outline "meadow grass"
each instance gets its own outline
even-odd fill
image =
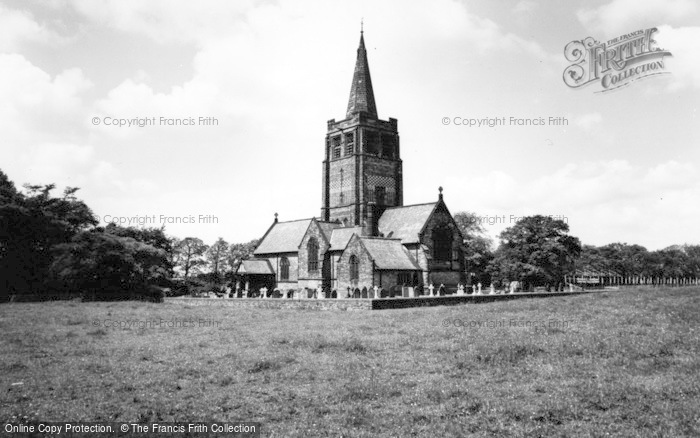
[[[105,303],[56,302],[0,305],[0,419],[7,421],[261,421],[264,436],[700,436],[700,288],[613,291],[596,294],[429,308],[377,311],[286,310],[187,305],[170,301],[160,304],[133,302]],[[120,321],[194,321],[194,327],[113,327]]]

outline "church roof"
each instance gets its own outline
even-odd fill
[[[338,228],[342,227],[342,224],[335,222],[329,222],[317,221],[318,225],[328,241],[330,242],[333,231]]]
[[[263,274],[275,275],[268,260],[266,259],[249,259],[247,260],[243,260],[239,266],[236,272],[239,274],[259,274],[257,275]]]
[[[420,270],[420,268],[408,251],[402,244],[399,239],[389,239],[364,237],[360,240],[374,261],[376,268],[380,270]]]
[[[330,250],[333,251],[339,250],[341,251],[345,249],[347,245],[353,234],[361,235],[362,231],[362,227],[347,227],[345,228],[337,228],[333,230],[331,235],[330,242]]]
[[[363,32],[361,32],[360,44],[357,50],[357,56],[346,115],[348,119],[360,112],[368,113],[372,117],[377,118],[377,111],[373,91],[366,51],[363,36]]]
[[[387,208],[378,221],[378,230],[384,236],[390,238],[399,238],[403,244],[419,243],[419,235],[429,218],[438,203],[434,202],[433,203],[421,204],[401,207]]]
[[[298,248],[310,224],[312,219],[304,219],[295,221],[283,222],[276,222],[268,231],[254,252],[255,255],[277,253],[298,252]]]

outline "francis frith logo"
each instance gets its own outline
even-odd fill
[[[622,35],[602,43],[591,37],[573,41],[566,45],[564,52],[567,60],[573,63],[564,70],[563,78],[566,85],[572,88],[578,88],[594,83],[599,83],[602,89],[596,92],[606,92],[621,88],[639,79],[655,75],[666,74],[664,62],[664,56],[673,56],[670,52],[656,46],[656,42],[653,38],[653,34],[657,32],[657,28],[649,28]]]

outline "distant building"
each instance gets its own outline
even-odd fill
[[[279,289],[284,292],[291,290],[323,290],[327,295],[341,298],[356,295],[363,289],[372,292],[374,286],[387,290],[405,286],[419,289],[432,283],[436,289],[443,284],[449,289],[455,289],[457,284],[465,281],[462,235],[443,200],[442,187],[436,202],[403,206],[403,180],[397,119],[390,118],[387,122],[378,118],[363,36],[362,32],[345,119],[328,121],[323,166],[322,205],[320,218],[280,222],[276,217],[254,252],[254,259],[243,261],[236,274],[252,289],[263,287]]]

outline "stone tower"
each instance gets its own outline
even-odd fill
[[[387,122],[378,118],[363,35],[361,31],[361,35],[347,109],[346,118],[340,121],[328,120],[323,167],[322,210],[321,218],[326,221],[339,221],[348,226],[365,225],[370,207],[374,210],[369,216],[377,221],[386,207],[403,206],[402,162],[400,156],[399,138],[396,119],[390,118]]]

